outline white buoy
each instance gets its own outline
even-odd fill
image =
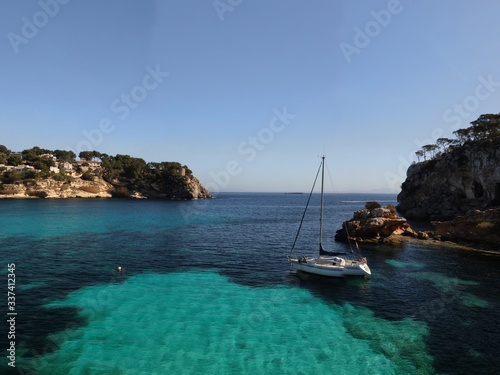
[[[118,272],[121,272],[122,268],[123,267],[119,266],[117,268]]]

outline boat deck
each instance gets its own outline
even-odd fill
[[[361,260],[356,260],[327,256],[322,256],[317,258],[311,257],[289,258],[289,261],[294,265],[297,270],[323,275],[330,276],[359,275],[370,275],[371,273],[367,264]]]

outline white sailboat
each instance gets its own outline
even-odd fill
[[[294,270],[319,275],[333,277],[356,276],[367,276],[371,275],[371,271],[365,258],[358,256],[352,259],[337,253],[332,253],[325,250],[323,246],[324,186],[324,171],[325,157],[322,155],[322,161],[308,201],[306,205],[306,211],[320,170],[320,168],[322,173],[321,192],[320,219],[319,248],[319,257],[294,256],[294,252],[295,246],[297,241],[305,214],[302,218],[297,235],[288,259],[291,266]]]

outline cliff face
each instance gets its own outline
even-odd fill
[[[114,181],[108,182],[101,178],[95,177],[93,181],[87,181],[80,178],[73,178],[72,182],[58,181],[51,178],[38,180],[29,180],[12,184],[4,184],[0,186],[0,198],[107,198],[116,197],[139,198],[176,199],[187,199],[212,198],[211,194],[204,188],[195,177],[180,177],[172,178],[159,184],[146,184],[136,185],[129,181]]]
[[[346,241],[350,238],[362,241],[375,242],[373,243],[383,242],[383,239],[394,234],[402,234],[409,235],[413,233],[406,219],[397,216],[390,208],[364,209],[355,211],[352,219],[344,222],[342,228],[336,232],[335,240],[340,241]]]
[[[116,180],[110,181],[113,186],[111,193],[114,197],[148,198],[159,199],[197,199],[212,198],[211,193],[202,186],[198,179],[194,177],[184,176],[171,176],[165,179],[161,179],[148,183],[143,182],[135,184],[127,180]]]
[[[478,242],[491,245],[496,245],[500,244],[500,208],[494,208],[481,211],[475,211],[467,216],[459,216],[450,221],[440,222],[432,222],[436,228],[436,235],[440,235],[443,240],[460,240],[470,242]]]
[[[406,181],[402,185],[402,190],[398,197],[398,211],[408,218],[418,219],[447,220],[466,214],[474,210],[480,210],[500,205],[500,141],[469,142],[459,148],[451,150],[432,160],[418,163],[413,165],[408,169]]]
[[[94,181],[86,181],[76,177],[71,183],[63,181],[57,181],[51,178],[33,181],[29,180],[12,184],[3,184],[0,189],[0,197],[3,198],[95,198],[97,197],[108,198],[112,197],[113,186],[101,179],[96,178]]]

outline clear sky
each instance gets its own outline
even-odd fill
[[[0,143],[16,151],[37,146],[52,149],[71,149],[76,152],[90,148],[110,154],[125,153],[151,161],[177,161],[188,165],[207,188],[218,191],[309,191],[322,153],[326,155],[336,191],[398,192],[405,172],[420,147],[467,125],[483,113],[500,113],[500,50],[498,46],[500,3],[496,0],[386,1],[227,0],[155,1],[109,0],[49,0],[33,1],[3,0],[0,18]]]

